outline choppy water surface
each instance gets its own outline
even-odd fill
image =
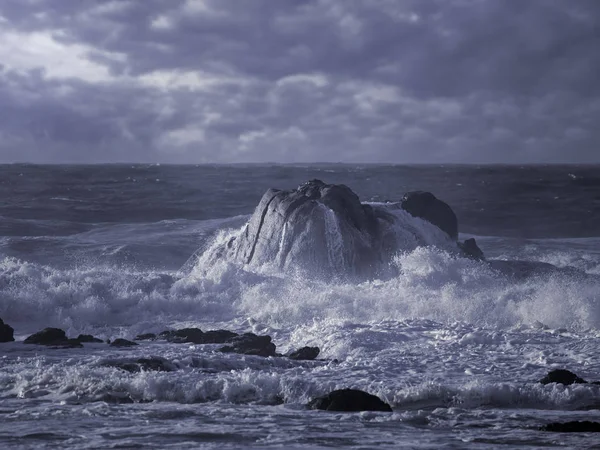
[[[536,382],[552,368],[567,368],[587,379],[600,381],[600,167],[556,166],[543,167],[257,166],[48,166],[0,165],[0,317],[15,328],[17,342],[0,345],[0,445],[9,448],[243,448],[247,447],[330,448],[510,448],[558,446],[586,448],[595,444],[594,435],[566,435],[537,431],[538,426],[557,420],[600,420],[600,385],[542,385]],[[437,248],[421,248],[395,256],[400,275],[388,279],[359,282],[326,282],[265,268],[242,267],[223,261],[206,265],[201,255],[243,226],[267,187],[292,188],[311,178],[348,185],[365,201],[398,200],[406,190],[430,190],[455,209],[463,237],[475,236],[487,258],[541,261],[575,270],[520,279],[504,276],[483,263],[457,257]],[[21,343],[26,336],[47,326],[62,327],[70,336],[88,332],[106,340],[185,326],[270,334],[281,353],[309,344],[321,347],[320,359],[306,362],[218,353],[217,346],[144,342],[135,349],[115,349],[102,344],[88,344],[82,349],[48,349]],[[307,410],[304,405],[313,397],[347,386],[374,393],[392,405],[394,413],[327,413]],[[103,363],[151,356],[166,358],[177,371],[127,373]]]

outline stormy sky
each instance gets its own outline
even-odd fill
[[[600,0],[1,0],[0,5],[0,162],[169,162],[173,163],[288,162],[498,163],[600,162]]]

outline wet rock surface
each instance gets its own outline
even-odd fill
[[[9,325],[4,323],[2,319],[0,317],[0,343],[9,342],[10,342],[14,341],[14,329],[10,326]]]
[[[140,345],[135,342],[127,340],[127,339],[118,338],[113,341],[110,344],[111,347],[131,347]]]
[[[324,396],[316,398],[310,401],[308,405],[308,408],[329,411],[350,412],[369,411],[393,412],[391,406],[383,401],[378,397],[360,390],[352,389],[336,390]]]
[[[302,347],[302,348],[292,352],[287,355],[288,358],[294,360],[312,360],[316,359],[320,352],[320,349],[317,347]]]
[[[271,341],[271,337],[267,335],[262,336],[251,333],[245,333],[229,340],[229,345],[223,347],[219,349],[221,352],[228,353],[236,353],[250,355],[254,355],[266,357],[273,356],[278,356],[276,352],[276,346]]]
[[[138,373],[144,371],[149,371],[170,372],[176,370],[176,367],[169,361],[163,358],[152,357],[150,358],[144,358],[121,360],[110,360],[102,362],[101,365],[107,367],[113,367],[132,373]]]
[[[580,384],[589,383],[572,372],[568,370],[562,369],[551,370],[544,378],[543,377],[540,381],[541,384],[559,383],[565,385]]]

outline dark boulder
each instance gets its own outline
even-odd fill
[[[31,344],[44,345],[59,348],[75,348],[82,347],[81,343],[76,339],[69,339],[63,329],[53,328],[48,327],[26,338],[24,342],[26,344]]]
[[[123,393],[111,392],[113,393],[106,393],[98,397],[95,401],[103,402],[111,404],[131,404],[135,403],[129,394]]]
[[[177,343],[209,344],[220,344],[229,342],[232,339],[240,335],[239,334],[226,330],[212,330],[204,332],[197,328],[184,328],[186,329],[162,331],[158,336],[170,342]]]
[[[10,342],[14,341],[14,329],[10,326],[9,325],[4,323],[2,319],[0,317],[0,343]]]
[[[543,377],[540,381],[541,384],[559,383],[565,385],[580,384],[587,383],[587,381],[581,378],[572,372],[564,369],[558,369],[550,371],[544,378]]]
[[[298,350],[292,352],[287,355],[288,358],[294,360],[312,360],[316,359],[320,352],[320,349],[317,347],[311,347],[305,346]]]
[[[273,356],[277,356],[276,351],[276,346],[271,341],[271,337],[267,335],[263,336],[260,336],[253,333],[245,333],[229,340],[230,345],[220,348],[220,351],[226,353],[236,353],[250,355],[254,355],[266,357]]]
[[[423,191],[412,191],[405,194],[401,201],[401,208],[413,216],[423,219],[435,225],[449,235],[455,241],[458,237],[458,221],[456,215],[449,205],[435,197],[432,193]]]
[[[205,332],[202,338],[204,344],[221,344],[230,342],[233,339],[239,336],[239,334],[232,332],[228,330],[211,330],[206,332]]]
[[[203,337],[204,333],[200,329],[196,328],[185,328],[178,330],[170,330],[164,331],[159,334],[159,338],[163,338],[170,342],[177,343],[190,343],[199,344],[203,343]]]
[[[378,397],[360,390],[352,389],[336,390],[327,395],[313,399],[309,402],[308,407],[312,409],[331,411],[351,412],[366,411],[373,411],[392,412],[391,406],[383,401]]]
[[[78,341],[82,343],[103,343],[104,341],[91,335],[84,334],[80,334],[76,339]]]
[[[139,341],[154,340],[157,338],[156,334],[152,333],[146,333],[144,334],[140,334],[135,337],[134,340]]]
[[[101,365],[105,367],[113,367],[132,373],[138,373],[144,371],[153,371],[170,372],[176,370],[175,366],[164,358],[154,357],[150,358],[140,358],[133,360],[112,360],[104,361]]]
[[[568,422],[560,423],[558,422],[545,425],[540,428],[541,431],[556,432],[572,432],[579,433],[596,432],[600,432],[600,422],[584,421],[572,421]]]
[[[136,346],[140,345],[136,343],[122,338],[118,338],[116,339],[110,343],[110,346],[115,347],[129,347]]]

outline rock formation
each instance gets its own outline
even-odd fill
[[[375,204],[363,204],[352,190],[344,185],[331,185],[318,180],[312,180],[293,190],[286,191],[270,189],[265,193],[245,228],[225,244],[211,249],[205,254],[209,267],[211,259],[225,258],[240,264],[260,266],[271,265],[280,269],[295,271],[326,279],[337,278],[369,278],[383,276],[389,271],[391,258],[400,251],[409,251],[421,246],[434,245],[459,255],[467,255],[481,259],[483,255],[473,240],[468,243],[464,251],[457,243],[458,227],[456,216],[448,205],[427,192],[409,192],[399,203]]]

